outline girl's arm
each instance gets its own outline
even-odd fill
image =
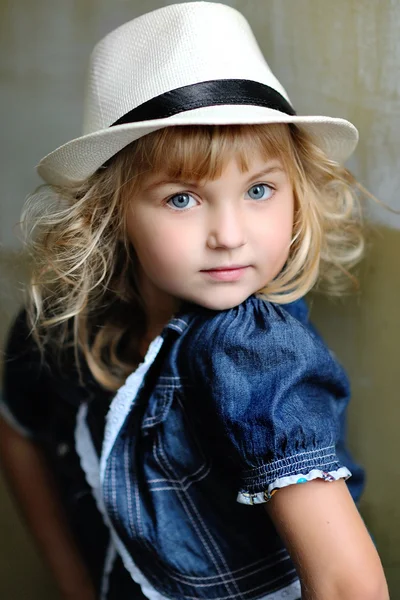
[[[343,480],[332,482],[314,480],[303,484],[288,486],[277,491],[267,504],[266,508],[287,548],[296,567],[302,584],[302,600],[388,600],[389,594],[382,566],[374,545]]]
[[[64,600],[95,600],[95,591],[87,571],[81,559],[77,548],[65,518],[56,487],[40,449],[35,443],[21,435],[12,428],[0,416],[0,457],[4,471],[17,502],[28,525],[55,577]]]

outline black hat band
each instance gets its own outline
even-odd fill
[[[295,111],[286,99],[278,92],[269,86],[251,80],[231,79],[225,79],[198,83],[178,88],[164,93],[143,103],[130,111],[112,123],[111,127],[122,124],[161,119],[169,117],[176,114],[203,107],[221,105],[248,105],[261,106],[282,112],[289,115],[296,115]]]

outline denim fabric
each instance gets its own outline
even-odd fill
[[[339,437],[336,444],[336,454],[340,463],[346,466],[352,474],[351,478],[347,481],[347,485],[352,496],[355,502],[358,503],[365,487],[365,478],[366,480],[365,470],[355,462],[346,446],[347,432],[347,415],[345,409],[339,415]],[[323,343],[323,341],[317,329],[309,319],[309,313],[307,304],[302,300],[285,305],[284,308],[304,325]],[[346,405],[350,399],[350,390],[348,387],[349,396]]]
[[[365,486],[365,472],[363,468],[355,462],[346,446],[347,423],[346,414],[346,410],[338,410],[339,426],[339,436],[336,443],[336,454],[340,464],[345,465],[352,472],[352,477],[347,481],[347,485],[352,496],[355,502],[358,503],[360,499]],[[306,303],[303,299],[282,306],[283,314],[287,312],[296,319],[303,325],[323,344],[323,341],[319,333],[313,324],[309,319],[309,311]],[[340,375],[343,379],[342,382],[345,387],[345,404],[347,407],[350,397],[350,392],[349,383],[346,375],[339,365]],[[330,350],[332,357],[334,355]]]
[[[332,474],[347,466],[336,454],[336,446],[340,444],[343,416],[349,397],[349,385],[344,371],[316,333],[291,314],[297,307],[279,307],[252,296],[246,302],[230,310],[217,312],[186,304],[181,314],[170,322],[163,333],[164,345],[149,371],[108,456],[103,484],[103,495],[109,517],[128,553],[154,588],[167,598],[198,599],[260,598],[288,585],[296,579],[294,567],[263,506],[248,507],[236,502],[238,493],[252,495],[263,492],[272,481],[292,475],[302,475],[314,470]]]
[[[272,305],[254,296],[230,311],[213,312],[187,303],[163,331],[164,345],[147,375],[108,457],[102,493],[111,523],[136,564],[157,591],[168,599],[256,599],[286,588],[298,579],[292,563],[262,505],[248,506],[237,502],[238,492],[251,495],[264,492],[266,486],[278,478],[314,470],[336,471],[345,465],[354,475],[347,482],[354,499],[358,500],[363,487],[364,471],[354,463],[345,447],[345,423],[349,389],[345,373],[309,323],[306,304],[302,301],[283,306]],[[87,374],[88,385],[82,390],[72,372],[36,365],[34,372],[26,348],[26,335],[10,337],[5,377],[5,403],[18,422],[44,445],[65,496],[72,498],[64,504],[98,588],[108,536],[93,501],[89,501],[88,490],[73,447],[71,426],[80,402],[89,402],[88,424],[96,450],[101,453],[105,416],[110,399]],[[143,598],[138,586],[129,577],[119,559],[112,573],[108,598]],[[34,412],[34,398],[40,398],[40,419]],[[63,439],[69,452],[59,452]]]

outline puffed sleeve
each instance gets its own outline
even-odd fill
[[[186,341],[184,352],[190,378],[197,392],[210,407],[210,412],[216,420],[230,454],[235,457],[239,476],[238,502],[253,504],[267,501],[276,490],[288,485],[302,483],[318,478],[330,481],[350,477],[351,473],[339,460],[336,453],[336,445],[340,436],[340,419],[349,397],[349,386],[346,374],[319,337],[282,307],[252,296],[244,303],[232,309],[215,313],[204,311],[191,328],[193,333]]]

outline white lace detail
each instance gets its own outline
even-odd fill
[[[107,596],[110,575],[117,553],[121,556],[124,565],[135,582],[140,585],[143,593],[150,600],[170,600],[158,593],[151,585],[135,565],[130,555],[115,531],[106,511],[102,494],[99,460],[91,438],[90,432],[86,421],[88,409],[87,404],[82,404],[78,411],[75,432],[75,440],[77,453],[88,483],[91,487],[97,505],[110,532],[111,539],[105,562],[102,583],[102,593],[101,600],[106,600]],[[159,337],[152,342],[144,361],[133,374],[128,377],[125,384],[118,391],[111,405],[107,418],[107,423],[109,430],[108,444],[103,444],[103,448],[109,453],[120,429],[123,424],[145,375],[161,347],[163,339]],[[115,412],[112,419],[110,414],[113,409]]]
[[[104,436],[102,451],[100,462],[100,482],[103,483],[107,460],[120,430],[123,425],[145,376],[149,368],[154,361],[163,343],[163,338],[157,336],[150,345],[144,360],[132,374],[127,378],[125,383],[117,392],[111,404],[107,415]]]
[[[301,581],[297,580],[288,586],[280,590],[278,590],[257,600],[299,600],[301,596],[301,589],[300,582]]]
[[[102,578],[100,596],[100,600],[107,600],[108,593],[109,589],[109,580],[114,564],[115,560],[117,556],[117,552],[114,544],[112,538],[110,538],[104,563],[103,575]]]
[[[257,597],[257,600],[300,600],[301,594],[301,587],[299,579],[296,579],[294,582],[283,588],[270,593],[266,595],[261,597]],[[225,596],[215,598],[215,600],[236,600],[237,594],[233,595]],[[198,597],[188,596],[184,596],[189,600],[198,600]],[[294,569],[292,571],[294,574]],[[253,598],[249,596],[250,599]]]
[[[345,467],[340,467],[337,471],[326,472],[320,469],[312,469],[309,473],[303,474],[302,473],[278,478],[266,487],[266,489],[258,493],[251,493],[243,491],[238,493],[237,500],[240,503],[250,505],[258,504],[267,502],[278,489],[295,484],[301,484],[316,479],[322,479],[326,481],[335,481],[344,478],[345,480],[351,477],[351,472]]]
[[[76,450],[80,460],[81,466],[85,474],[87,482],[90,486],[99,511],[102,516],[106,526],[109,527],[109,523],[106,514],[100,486],[99,467],[99,461],[86,422],[88,407],[86,403],[80,406],[77,415],[75,433],[75,438]],[[109,584],[109,579],[114,563],[116,556],[116,550],[111,536],[104,563],[101,587],[100,600],[107,600]]]
[[[75,444],[77,453],[80,459],[81,466],[85,474],[87,482],[90,486],[98,508],[104,516],[104,504],[101,492],[99,472],[99,460],[89,432],[86,421],[88,409],[87,403],[82,403],[77,413],[75,432]]]

